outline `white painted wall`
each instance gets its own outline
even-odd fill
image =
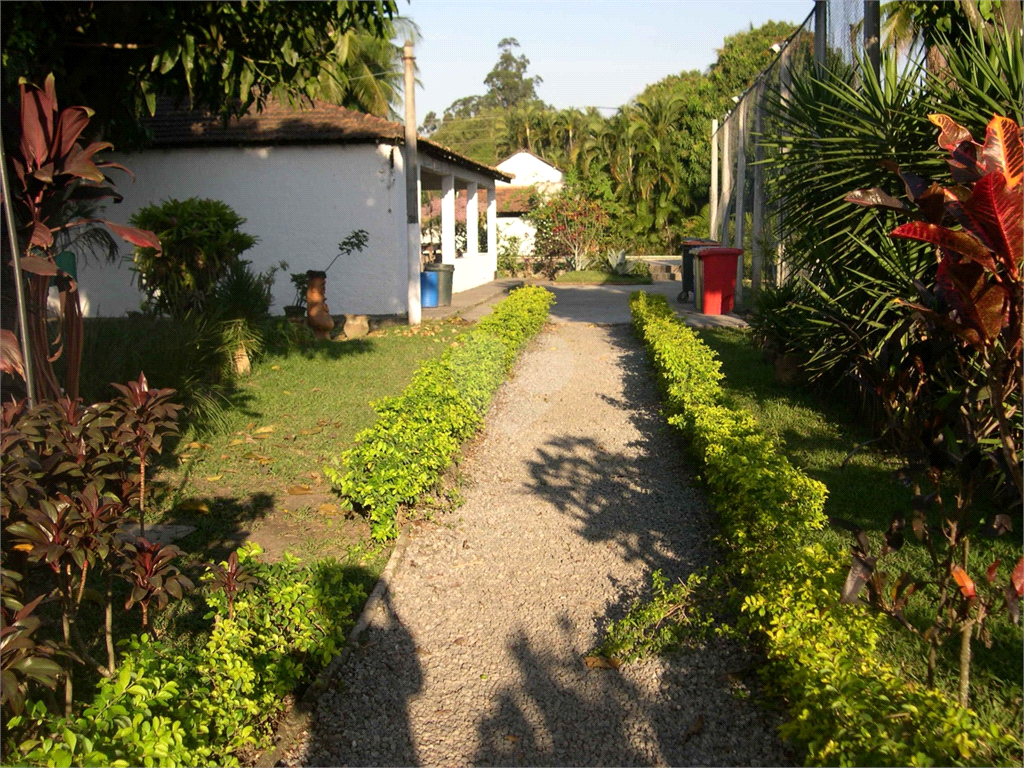
[[[455,268],[453,275],[453,294],[463,291],[494,281],[497,267],[497,253],[480,253],[471,255],[466,254],[456,258],[453,263]]]
[[[407,295],[406,222],[403,159],[399,148],[361,144],[353,145],[239,147],[154,150],[111,158],[133,170],[136,182],[120,173],[118,188],[125,200],[103,212],[102,216],[124,224],[138,208],[172,198],[202,197],[222,200],[248,221],[241,229],[259,238],[259,242],[243,255],[258,272],[285,259],[291,273],[325,268],[337,253],[337,244],[356,227],[369,231],[369,242],[364,252],[340,258],[328,272],[326,299],[332,313],[386,314],[406,312]],[[131,247],[125,244],[121,252],[128,261],[119,267],[78,264],[79,282],[91,316],[114,316],[138,309],[143,295],[132,284]],[[293,291],[287,274],[278,273],[274,287],[274,313],[280,314],[284,305],[292,303]]]
[[[526,256],[532,254],[535,245],[536,227],[521,217],[501,217],[496,220],[499,242],[511,236],[520,237],[519,255]]]
[[[563,173],[556,168],[526,151],[520,151],[507,158],[496,167],[500,170],[515,176],[511,183],[497,181],[496,186],[527,186],[536,185],[544,191],[560,187],[563,181]]]

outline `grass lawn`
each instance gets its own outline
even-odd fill
[[[826,484],[829,494],[825,510],[831,516],[847,519],[874,533],[871,537],[873,551],[880,549],[881,535],[896,513],[909,515],[911,492],[895,480],[892,472],[902,465],[897,457],[879,450],[862,449],[842,468],[841,464],[853,447],[872,437],[839,402],[826,402],[810,393],[782,386],[775,381],[774,369],[762,360],[761,352],[750,345],[748,332],[731,329],[708,329],[699,331],[700,336],[720,357],[725,378],[722,386],[736,404],[752,411],[762,426],[778,435],[785,442],[784,453],[810,476]],[[1002,612],[987,621],[992,637],[992,648],[974,640],[970,705],[984,717],[1019,731],[1022,714],[1022,631]],[[914,636],[894,624],[881,649],[885,660],[900,667],[906,675],[923,682],[926,674],[925,652]],[[973,536],[971,553],[975,571],[998,558],[1012,567],[1021,556],[1021,540],[1018,532],[993,541]],[[929,563],[926,548],[910,534],[902,550],[881,560],[880,567],[894,579],[904,570],[923,576]],[[937,683],[955,701],[957,688],[959,638],[952,638],[943,646]],[[827,529],[817,534],[823,542],[836,550],[849,552],[850,536],[844,531]],[[911,600],[907,613],[910,620],[924,626],[925,604]]]
[[[220,558],[248,539],[264,548],[267,559],[278,560],[286,550],[304,560],[346,555],[352,548],[369,551],[367,522],[343,510],[320,472],[325,462],[349,448],[357,432],[375,422],[371,401],[401,392],[422,360],[439,355],[463,328],[460,320],[425,323],[418,330],[402,327],[379,330],[360,340],[314,342],[300,349],[270,349],[241,383],[233,407],[226,412],[227,426],[211,435],[187,430],[153,477],[151,521],[195,526],[196,530],[177,544],[197,560]]]
[[[581,271],[567,272],[560,275],[554,280],[558,283],[581,284],[628,285],[645,285],[653,283],[649,275],[614,275],[596,270],[583,270]]]

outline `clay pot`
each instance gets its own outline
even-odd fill
[[[307,304],[307,322],[317,339],[326,339],[330,337],[330,332],[334,327],[334,323],[325,300],[326,273],[322,271],[308,271]]]

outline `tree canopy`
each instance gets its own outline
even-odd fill
[[[530,61],[524,54],[516,55],[514,49],[521,47],[516,38],[508,37],[498,43],[500,54],[497,62],[484,80],[487,90],[483,95],[473,95],[458,99],[446,108],[441,120],[432,111],[425,116],[423,128],[437,141],[459,151],[477,161],[492,164],[498,161],[498,139],[504,129],[500,121],[507,110],[518,108],[531,109],[536,112],[552,110],[537,98],[536,88],[542,81],[541,76],[526,76]]]
[[[96,111],[95,126],[121,148],[145,143],[139,117],[154,110],[157,96],[191,99],[194,106],[229,116],[242,114],[255,104],[259,109],[271,95],[289,103],[301,98],[321,98],[386,116],[395,100],[402,70],[389,39],[395,34],[396,3],[392,0],[287,3],[262,0],[258,2],[17,2],[5,7],[0,21],[4,93],[13,98],[20,77],[41,83],[50,72],[55,73],[64,103],[85,105]]]

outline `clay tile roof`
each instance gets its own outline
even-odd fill
[[[171,99],[160,98],[157,103],[156,116],[143,120],[153,134],[153,146],[161,148],[198,146],[234,146],[242,144],[332,143],[385,143],[399,145],[404,143],[404,124],[318,101],[298,110],[270,99],[262,111],[249,113],[240,118],[232,118],[225,127],[222,119],[208,112],[193,111],[187,107],[176,107]],[[425,153],[466,166],[499,180],[510,181],[514,177],[487,165],[477,162],[426,138],[419,137],[417,143]]]
[[[498,215],[520,215],[532,210],[535,206],[531,204],[531,200],[536,190],[529,186],[511,186],[496,188],[496,207]],[[455,210],[455,221],[460,222],[466,222],[467,199],[463,190],[456,195]],[[441,198],[432,198],[426,206],[423,206],[423,220],[441,215]],[[487,203],[486,190],[478,190],[478,211],[485,212]]]

